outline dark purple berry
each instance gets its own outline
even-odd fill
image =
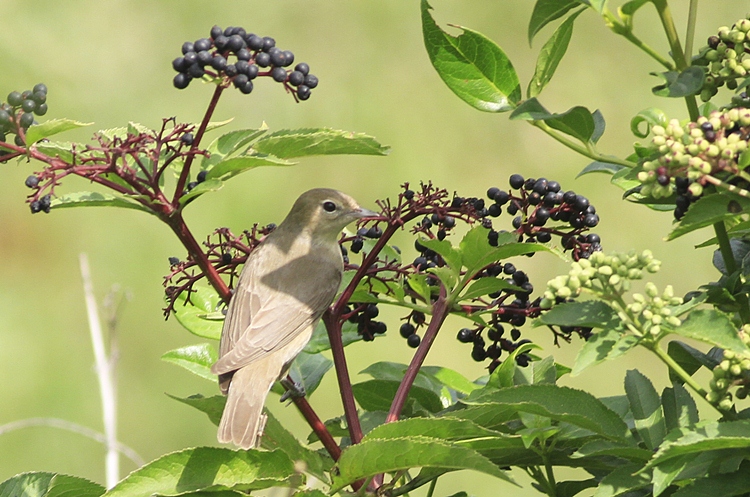
[[[496,187],[492,187],[487,190],[487,197],[491,200],[495,200],[495,196],[500,192],[500,189]]]
[[[400,326],[399,330],[400,334],[403,338],[407,338],[415,333],[415,328],[411,323],[405,322]]]
[[[319,82],[317,77],[311,74],[307,74],[305,77],[305,85],[311,89],[312,89],[318,86],[318,82]]]
[[[201,38],[194,43],[194,47],[193,50],[197,52],[206,51],[210,49],[212,44],[210,39],[205,38]]]
[[[285,69],[282,67],[274,67],[271,72],[271,75],[273,79],[277,82],[282,82],[286,81],[287,77],[287,73]]]
[[[263,51],[268,52],[271,48],[275,47],[275,40],[271,37],[263,37]]]
[[[189,42],[184,42],[181,49],[183,54],[187,54],[189,52],[195,52],[193,43]]]
[[[420,344],[421,340],[420,336],[415,333],[414,333],[407,338],[407,343],[409,347],[413,348],[417,348]]]
[[[364,242],[362,238],[355,238],[352,242],[350,249],[353,253],[359,253],[363,247]]]
[[[39,183],[39,179],[36,175],[31,175],[26,178],[25,182],[25,186],[32,189],[37,187]]]
[[[310,98],[311,92],[309,87],[305,85],[299,85],[297,88],[297,97],[301,100],[306,100]]]
[[[268,67],[270,64],[270,55],[264,52],[259,52],[261,53],[256,54],[255,59],[256,64],[261,67]]]
[[[309,65],[303,62],[300,63],[299,63],[295,66],[294,70],[302,73],[303,75],[307,75],[309,72]]]
[[[247,46],[253,50],[257,51],[262,49],[264,45],[264,39],[256,35],[253,35],[247,38]]]
[[[293,71],[289,74],[289,78],[288,80],[289,84],[293,86],[297,86],[303,83],[305,78],[303,74],[301,72],[297,71]]]
[[[211,29],[210,34],[211,38],[214,40],[220,36],[223,35],[223,30],[218,25],[214,25]]]

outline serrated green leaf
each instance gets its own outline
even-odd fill
[[[541,29],[549,23],[561,17],[574,7],[581,5],[581,2],[577,0],[537,0],[534,7],[529,23],[528,30],[528,36],[529,44],[531,45],[534,37]]]
[[[459,271],[462,266],[462,259],[460,251],[455,249],[449,240],[442,240],[419,239],[420,245],[432,250],[441,256],[449,266],[457,272]]]
[[[553,356],[549,356],[539,361],[533,361],[526,368],[519,367],[515,368],[514,380],[514,384],[518,385],[527,384],[555,384],[557,377],[557,371]]]
[[[517,411],[530,413],[548,417],[586,429],[612,440],[627,441],[629,433],[627,426],[616,413],[607,408],[602,402],[586,392],[570,388],[553,385],[522,385],[498,390],[484,389],[481,395],[474,395],[459,402],[469,405],[493,405],[512,408]]]
[[[596,333],[592,334],[577,354],[571,376],[576,376],[589,367],[605,361],[614,359],[626,353],[640,342],[641,339],[635,336],[625,334],[613,328],[608,328]]]
[[[414,436],[421,436],[450,441],[484,437],[504,436],[502,433],[482,427],[469,420],[447,417],[439,418],[415,418],[393,422],[381,425],[375,428],[367,434],[367,440],[380,439],[390,439]]]
[[[673,71],[669,71],[661,73],[651,73],[652,75],[660,77],[664,79],[665,83],[652,88],[652,94],[659,96],[673,98],[680,98],[696,94],[702,90],[705,73],[704,68],[697,66],[692,66],[679,73]]]
[[[301,385],[307,396],[311,395],[317,388],[325,375],[333,366],[333,362],[326,357],[320,354],[311,354],[302,352],[296,357],[290,368],[289,373],[296,384]]]
[[[461,300],[469,300],[503,290],[508,290],[517,289],[519,288],[503,279],[491,277],[484,277],[474,281],[460,297]]]
[[[678,327],[673,330],[673,333],[689,338],[696,339],[720,348],[727,349],[740,353],[747,353],[749,349],[740,338],[735,327],[727,315],[719,311],[711,309],[693,310],[686,320]]]
[[[675,340],[669,342],[667,350],[669,356],[691,376],[703,366],[712,369],[719,363],[711,360],[709,356],[685,343]],[[670,380],[674,382],[680,382],[684,381],[680,376],[670,370]]]
[[[388,154],[390,147],[384,146],[379,143],[372,137],[361,133],[325,128],[306,128],[308,129],[282,130],[266,135],[255,142],[252,148],[256,153],[286,159],[317,155],[337,155],[341,154],[356,155],[374,155],[383,156]]]
[[[70,165],[73,161],[73,156],[72,149],[74,144],[70,142],[58,142],[46,141],[44,142],[36,143],[33,148],[39,152],[52,157],[56,157]]]
[[[686,389],[679,383],[673,381],[673,386],[664,389],[662,393],[661,400],[665,423],[667,432],[677,428],[692,428],[699,420],[699,415],[695,402]]]
[[[162,360],[178,365],[199,376],[215,383],[217,379],[216,375],[210,372],[211,365],[218,360],[218,354],[211,344],[206,343],[184,347],[166,352],[161,357]]]
[[[426,302],[430,302],[430,296],[431,290],[428,284],[427,286],[426,275],[422,274],[415,274],[408,275],[407,283],[411,289],[419,295]]]
[[[648,449],[654,450],[660,446],[666,435],[666,427],[663,416],[660,397],[647,377],[637,370],[630,370],[626,372],[625,383],[625,390],[635,422],[635,428]]]
[[[201,394],[197,394],[184,398],[169,394],[165,394],[169,397],[177,401],[190,406],[206,414],[211,422],[212,423],[217,426],[219,425],[226,401],[226,397],[223,395],[217,395],[209,397],[205,397]]]
[[[311,339],[308,343],[303,351],[309,354],[314,354],[322,352],[331,348],[330,343],[325,325],[321,319],[318,323]],[[362,336],[357,332],[357,323],[350,323],[347,321],[342,324],[342,330],[341,330],[343,345],[346,346],[354,342],[362,340]]]
[[[524,343],[518,347],[491,373],[487,383],[487,389],[495,389],[511,387],[515,385],[515,375],[518,368],[516,361],[516,357],[529,351],[535,349],[542,349],[534,343]],[[475,394],[480,396],[485,392],[479,389]],[[474,396],[470,396],[468,400],[469,403]]]
[[[52,119],[42,123],[29,127],[26,133],[26,141],[27,147],[35,143],[44,138],[69,130],[90,125],[94,123],[85,123],[64,118]]]
[[[698,478],[692,483],[677,490],[671,497],[705,497],[711,495],[729,497],[746,495],[748,488],[750,488],[750,472],[746,464],[745,467],[736,472],[710,475],[704,478]]]
[[[477,389],[482,388],[478,385],[470,381],[458,372],[448,368],[437,366],[424,366],[420,369],[420,373],[424,373],[436,379],[445,386],[457,392],[464,394],[468,394]]]
[[[563,303],[555,306],[551,309],[540,316],[535,323],[536,326],[546,325],[575,326],[616,329],[620,320],[615,311],[607,304],[603,301],[597,300],[590,300],[588,301]]]
[[[99,497],[104,494],[105,488],[100,485],[83,478],[48,472],[29,472],[16,475],[1,483],[0,484],[0,497]]]
[[[190,294],[189,302],[187,292],[181,293],[175,300],[174,310],[176,318],[180,324],[190,332],[200,337],[218,340],[220,339],[223,324],[223,320],[213,318],[221,300],[216,292],[206,287],[196,285]]]
[[[692,231],[729,219],[736,217],[740,215],[735,209],[729,209],[730,202],[736,202],[740,207],[741,213],[750,210],[750,199],[742,196],[726,192],[707,195],[700,198],[693,204],[685,215],[675,226],[670,234],[668,235],[667,240],[672,240]]]
[[[467,28],[459,27],[464,31],[461,35],[454,37],[443,31],[435,22],[430,13],[431,8],[426,0],[422,0],[421,7],[424,41],[430,60],[439,75],[450,89],[460,98],[476,109],[488,112],[503,112],[512,110],[521,98],[521,91],[517,75],[510,60],[498,45],[481,34]]]
[[[352,389],[354,394],[355,399],[362,408],[369,411],[388,411],[396,393],[400,383],[398,381],[384,380],[370,380],[352,385]],[[414,410],[408,408],[409,401],[416,402],[423,408],[430,412],[434,413],[438,412],[444,408],[440,398],[437,394],[430,390],[421,387],[413,386],[410,390],[405,411],[405,416]]]
[[[603,478],[594,494],[594,497],[614,497],[627,495],[636,490],[647,487],[651,484],[651,479],[649,474],[641,473],[636,474],[642,467],[636,464],[629,464],[617,468]]]
[[[652,451],[627,444],[618,443],[607,440],[598,439],[584,444],[577,451],[570,456],[574,458],[612,456],[621,457],[633,461],[640,461],[645,463],[652,457],[653,453]]]
[[[115,195],[107,193],[91,192],[82,191],[63,195],[52,199],[51,204],[51,208],[56,209],[74,207],[94,207],[105,206],[118,207],[138,210],[152,214],[155,213],[136,201],[123,195]]]
[[[417,436],[390,440],[376,439],[371,440],[366,438],[360,443],[345,449],[336,465],[337,474],[334,478],[331,491],[336,492],[352,482],[372,475],[417,467],[451,470],[470,469],[488,474],[507,481],[512,481],[511,477],[486,458],[472,449],[449,443],[438,439]]]
[[[560,62],[567,50],[572,35],[574,22],[577,17],[583,10],[583,8],[568,17],[557,29],[541,49],[537,59],[535,71],[528,85],[527,94],[530,98],[538,95],[549,82],[553,76]],[[532,12],[532,20],[534,15]]]
[[[215,179],[224,181],[243,172],[259,167],[266,166],[291,166],[296,164],[296,162],[292,162],[269,155],[259,154],[253,155],[243,155],[227,159],[217,163],[210,168],[206,176],[207,180]]]
[[[254,140],[266,133],[269,128],[264,122],[260,129],[246,129],[231,131],[213,140],[206,149],[210,156],[202,157],[201,166],[201,170],[207,170],[227,157],[240,152],[242,148],[246,146]]]
[[[263,414],[266,414],[267,418],[261,439],[261,445],[264,449],[271,450],[283,450],[293,461],[304,461],[306,466],[305,472],[313,475],[317,478],[324,482],[328,482],[328,477],[327,472],[332,464],[331,460],[322,454],[303,446],[295,436],[285,428],[282,425],[273,415],[269,410],[265,409]]]
[[[165,496],[177,496],[191,491],[212,490],[235,490],[244,491],[267,488],[283,484],[296,476],[293,460],[281,450],[265,452],[254,450],[238,451],[222,448],[199,447],[186,449],[163,456],[134,471],[106,493],[104,497],[126,497],[158,495]]]

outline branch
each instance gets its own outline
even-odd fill
[[[323,422],[315,412],[307,401],[305,397],[293,395],[290,398],[313,430],[334,461],[338,460],[341,454],[341,449],[335,441]],[[292,384],[295,384],[291,376],[287,376],[288,381]]]

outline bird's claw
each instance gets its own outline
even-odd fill
[[[306,394],[304,387],[301,383],[294,382],[290,376],[281,380],[281,383],[287,391],[281,396],[280,401],[283,402],[290,399],[304,397]]]

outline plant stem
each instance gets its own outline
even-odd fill
[[[431,346],[434,341],[441,326],[450,311],[450,303],[446,295],[446,288],[441,284],[439,297],[433,306],[432,317],[422,340],[406,371],[392,402],[388,415],[385,421],[387,423],[398,420],[411,388]]]
[[[670,356],[664,350],[659,347],[658,343],[654,343],[650,345],[644,342],[644,346],[651,350],[676,374],[688,385],[702,398],[706,399],[707,392]]]
[[[690,0],[689,10],[685,42],[685,54],[686,62],[690,63],[692,59],[692,52],[695,33],[695,27],[697,18],[698,6],[699,0]]]
[[[431,481],[426,497],[433,497],[433,496],[437,481],[437,477]]]
[[[99,385],[102,407],[102,412],[107,451],[105,462],[106,480],[107,489],[114,487],[120,479],[119,472],[120,460],[119,462],[118,442],[116,437],[117,421],[117,405],[113,372],[114,366],[114,354],[107,354],[96,302],[94,295],[90,269],[86,253],[81,253],[79,259],[89,326],[96,365],[95,369]]]
[[[690,65],[686,58],[682,48],[667,0],[652,0],[655,6],[661,21],[670,46],[671,54],[672,58],[675,62],[677,70],[681,72],[686,69]]]
[[[334,461],[338,460],[341,454],[341,449],[335,441],[325,425],[309,404],[305,397],[292,395],[291,399],[309,425],[317,435],[319,439]],[[292,377],[288,377],[289,381],[293,383]]]
[[[548,495],[551,497],[557,497],[556,481],[554,475],[554,470],[549,458],[547,451],[543,448],[543,453],[542,455],[545,467],[547,477]]]
[[[615,157],[602,155],[580,144],[566,138],[548,125],[543,121],[535,120],[537,121],[529,121],[530,124],[540,129],[546,133],[551,137],[568,148],[578,153],[595,161],[616,164],[629,168],[633,168],[637,164]]]
[[[362,432],[353,395],[352,386],[345,355],[341,331],[341,325],[337,314],[329,309],[323,316],[323,320],[327,331],[331,348],[334,363],[345,416],[352,444],[360,443],[362,437]]]
[[[211,100],[191,146],[191,151],[196,151],[198,147],[212,115],[218,103],[218,101],[224,89],[223,85],[217,85]],[[196,154],[190,154],[185,161],[177,184],[173,198],[172,203],[175,208],[179,208],[179,200],[182,195],[189,176],[190,168]]]
[[[651,57],[668,70],[674,70],[674,65],[655,50],[645,43],[632,33],[632,29],[620,34],[622,34],[622,36]]]
[[[231,296],[230,290],[219,274],[210,262],[201,247],[192,234],[183,219],[181,212],[178,211],[169,217],[163,218],[180,240],[190,256],[198,265],[209,282],[225,302],[228,302]]]

